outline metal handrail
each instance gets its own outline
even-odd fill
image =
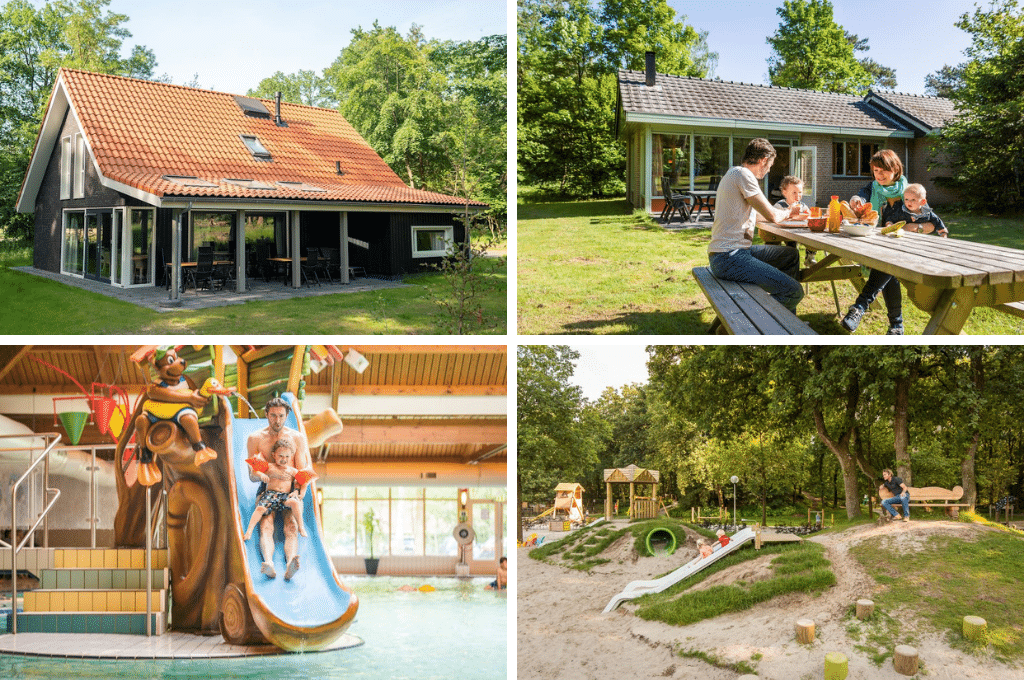
[[[45,442],[52,438],[46,445],[42,453],[11,487],[11,540],[9,546],[11,550],[12,582],[12,633],[17,635],[17,554],[34,534],[35,530],[47,515],[60,496],[60,489],[48,488],[49,478],[49,455],[61,439],[61,435],[56,433],[40,433],[38,434],[0,435],[0,439],[15,438],[31,439],[40,438]],[[40,463],[44,463],[44,489],[47,494],[52,492],[54,496],[42,511],[33,526],[26,533],[20,545],[17,540],[17,489]],[[48,536],[46,540],[48,546]]]

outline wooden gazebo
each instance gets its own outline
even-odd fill
[[[658,484],[660,480],[660,471],[641,468],[633,464],[624,468],[604,469],[604,479],[606,487],[605,517],[610,520],[612,515],[612,500],[611,493],[612,483],[630,483],[630,506],[629,517],[634,518],[652,518],[657,515],[658,507]],[[637,498],[634,485],[638,484],[652,484],[651,498]]]

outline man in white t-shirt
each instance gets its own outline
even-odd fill
[[[766,221],[777,222],[794,217],[802,211],[801,205],[797,204],[788,209],[777,209],[772,207],[761,190],[760,181],[768,172],[776,157],[776,150],[766,139],[758,138],[752,140],[747,147],[740,166],[733,167],[721,178],[716,195],[715,215],[709,247],[710,269],[717,278],[757,284],[790,310],[795,311],[797,304],[803,297],[803,290],[797,279],[799,272],[799,255],[796,248],[779,245],[752,245],[756,218],[759,213]]]

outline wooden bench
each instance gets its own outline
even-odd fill
[[[692,273],[717,315],[708,333],[743,335],[814,335],[818,334],[794,314],[757,285],[719,279],[713,275],[708,267],[693,268]]]
[[[940,487],[908,487],[910,495],[909,507],[924,507],[929,513],[933,509],[938,508],[943,509],[947,516],[954,518],[958,517],[959,509],[973,507],[969,504],[955,502],[963,498],[964,490],[959,485],[950,490]],[[883,484],[879,489],[879,499],[884,500],[893,496]],[[885,513],[884,509],[880,507],[875,510],[880,514]]]

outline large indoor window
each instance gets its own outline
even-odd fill
[[[835,141],[833,158],[834,164],[833,174],[837,176],[858,177],[871,177],[870,158],[879,150],[879,144],[875,142],[857,141]]]
[[[73,274],[83,275],[83,256],[85,240],[85,217],[84,212],[65,212],[64,217],[64,239],[63,272]]]
[[[454,241],[453,227],[438,227],[412,226],[412,254],[414,258],[435,257],[442,257],[447,255],[450,247]]]
[[[694,139],[694,190],[708,190],[716,188],[719,180],[730,168],[729,137],[717,136],[702,136],[696,135]]]
[[[379,525],[374,534],[374,556],[393,555],[416,556],[458,556],[458,545],[451,533],[458,522],[458,489],[446,487],[348,487],[322,486],[324,528],[330,553],[337,556],[370,556],[369,541],[364,521],[371,508]],[[494,516],[486,508],[495,508],[494,504],[480,505],[474,524],[480,523],[479,531],[490,541],[494,535]],[[470,489],[470,500],[493,500],[504,504],[508,495],[504,488],[477,487]],[[507,527],[508,517],[504,516],[501,527]],[[503,550],[507,550],[507,537],[502,543]]]
[[[690,166],[690,135],[677,135],[657,134],[652,136],[653,149],[652,182],[653,195],[658,196],[662,195],[662,177],[667,178],[671,187],[676,190],[685,191],[690,190],[689,172]]]
[[[233,230],[235,218],[235,213],[227,212],[202,212],[194,211],[192,215],[192,257],[196,257],[200,246],[213,247],[216,259],[232,259],[234,251],[234,246]]]

